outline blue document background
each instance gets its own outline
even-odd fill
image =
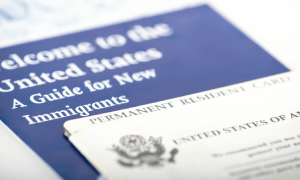
[[[27,54],[38,52],[85,41],[93,44],[97,49],[94,53],[77,56],[12,70],[1,69],[0,76],[0,81],[7,79],[17,80],[29,77],[29,73],[33,72],[39,75],[44,72],[52,73],[57,70],[65,70],[68,63],[74,63],[88,74],[83,76],[20,90],[17,84],[14,91],[5,93],[0,92],[0,119],[65,179],[95,179],[98,174],[93,168],[68,141],[63,135],[63,123],[68,120],[82,117],[77,115],[31,125],[22,115],[39,115],[65,109],[66,104],[74,108],[78,106],[123,95],[131,101],[129,103],[88,112],[92,115],[136,106],[203,91],[267,76],[288,71],[285,67],[223,18],[208,6],[204,5],[171,13],[142,19],[106,27],[19,45],[0,49],[0,60],[8,59],[9,55],[15,53],[22,57]],[[104,50],[95,44],[95,40],[98,36],[106,37],[112,34],[119,34],[126,35],[126,31],[135,25],[152,26],[159,23],[167,23],[174,31],[174,35],[137,43],[128,39],[125,46]],[[95,58],[100,59],[121,56],[125,53],[133,53],[137,51],[144,51],[150,48],[155,48],[163,53],[163,57],[157,60],[112,70],[107,70],[100,73],[93,73],[85,65],[86,60]],[[85,92],[81,95],[41,104],[34,104],[28,98],[33,94],[39,93],[44,94],[51,93],[54,88],[61,90],[61,86],[80,87]],[[122,86],[111,77],[116,74],[120,75],[125,72],[130,74],[154,68],[157,78],[127,84]],[[110,79],[113,88],[90,92],[84,87],[83,82],[90,79],[93,83],[100,80]],[[12,109],[14,98],[27,105],[27,107]],[[4,84],[0,84],[3,89],[8,87]]]

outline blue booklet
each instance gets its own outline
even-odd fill
[[[208,6],[205,5],[110,26],[52,38],[0,49],[1,68],[0,91],[0,119],[57,172],[65,179],[95,179],[98,174],[93,168],[68,141],[63,135],[63,123],[68,120],[127,108],[186,95],[259,78],[288,71],[289,70]]]

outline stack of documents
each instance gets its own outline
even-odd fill
[[[109,179],[251,179],[259,178],[280,179],[295,179],[298,166],[298,153],[299,135],[297,122],[300,112],[297,108],[300,72],[289,70],[285,65],[267,52],[210,6],[201,4],[167,9],[144,15],[136,16],[114,24],[112,21],[104,27],[67,31],[72,34],[52,35],[45,39],[36,37],[25,43],[0,48],[0,100],[0,119],[31,152],[63,179],[78,179],[93,180],[99,177],[99,173]],[[24,14],[28,22],[36,22],[28,16],[35,13]],[[35,31],[42,31],[36,26],[32,26]],[[63,19],[59,24],[68,25]]]
[[[299,95],[300,89],[300,72],[295,71],[268,77],[204,92],[132,108],[69,121],[64,124],[65,129],[69,139],[94,167],[108,179],[150,179],[253,179],[298,179],[300,164],[300,112],[299,105],[300,99]]]

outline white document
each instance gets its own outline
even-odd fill
[[[300,96],[300,82],[296,81],[259,90],[246,92],[201,103],[196,103],[147,115],[128,118],[121,121],[113,121],[93,126],[73,135],[68,138],[91,163],[94,167],[110,180],[171,179],[198,179],[235,179],[239,180],[254,179],[300,179]]]
[[[177,107],[189,105],[195,103],[202,103],[213,99],[220,98],[230,95],[247,92],[247,91],[256,90],[272,86],[276,86],[281,84],[300,80],[300,71],[292,71],[254,80],[228,86],[207,91],[193,94],[171,99],[149,104],[139,106],[122,110],[115,111],[87,117],[77,119],[68,121],[64,123],[65,135],[70,136],[92,126],[102,123],[118,120],[122,120],[128,118],[136,116],[145,115]]]

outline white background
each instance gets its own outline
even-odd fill
[[[35,0],[0,0],[0,8],[2,15],[0,12],[0,47],[4,47],[35,40],[102,26],[115,23],[143,17],[196,5],[196,4],[207,3],[272,55],[287,67],[292,70],[300,69],[300,0],[209,0],[205,1],[193,0],[87,0],[53,0],[49,1]],[[58,179],[60,178],[50,167],[7,128],[4,124],[0,123],[0,179]]]

